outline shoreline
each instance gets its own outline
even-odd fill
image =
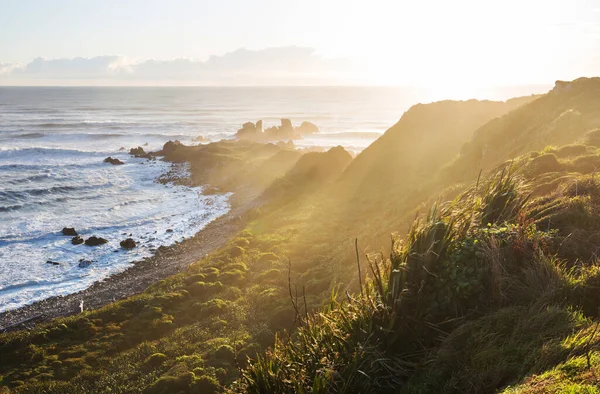
[[[55,296],[14,309],[0,313],[0,333],[23,329],[29,329],[58,317],[65,317],[81,313],[80,304],[83,300],[83,310],[97,309],[110,303],[141,293],[153,284],[169,276],[182,271],[191,264],[201,259],[206,255],[223,246],[229,239],[243,228],[245,224],[243,217],[246,212],[255,207],[258,203],[250,193],[244,193],[243,200],[234,194],[230,198],[231,208],[227,213],[211,222],[192,237],[176,244],[159,248],[153,256],[135,262],[124,271],[111,275],[104,279],[94,283],[84,290],[64,296]]]

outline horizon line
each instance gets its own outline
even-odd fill
[[[26,88],[94,88],[148,88],[152,87],[167,88],[171,88],[175,87],[180,88],[362,88],[396,88],[419,89],[430,90],[436,87],[431,87],[408,85],[358,84],[322,85],[230,85],[159,85],[155,84],[141,85],[28,85],[4,85],[0,84],[0,88],[17,88],[21,87]],[[484,90],[523,87],[531,87],[535,86],[539,87],[554,86],[554,83],[525,83],[521,84],[512,84],[492,86],[484,86],[476,89]]]

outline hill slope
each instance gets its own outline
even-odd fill
[[[389,129],[377,140],[357,156],[355,160],[345,173],[342,182],[354,184],[359,188],[385,185],[382,191],[398,178],[413,179],[435,170],[456,156],[461,146],[471,138],[474,131],[489,121],[537,99],[538,95],[508,100],[504,102],[471,100],[467,101],[442,101],[429,104],[418,104],[411,107],[394,126]]]
[[[471,140],[462,147],[460,156],[450,169],[453,177],[471,177],[481,169],[485,171],[506,160],[511,159],[529,151],[541,149],[548,145],[565,145],[580,139],[585,133],[600,126],[600,114],[597,110],[600,106],[600,78],[582,78],[569,82],[557,82],[553,90],[540,98],[500,118],[491,121],[478,129]]]

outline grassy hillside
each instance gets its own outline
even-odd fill
[[[470,140],[474,131],[491,120],[502,116],[515,109],[535,100],[539,96],[531,96],[501,102],[472,100],[466,101],[442,101],[429,104],[418,104],[411,107],[394,126],[361,153],[344,174],[342,181],[345,188],[353,186],[359,191],[371,187],[379,187],[386,193],[385,186],[389,186],[391,178],[400,177],[411,180],[438,170],[440,166],[454,158],[463,144]]]
[[[572,175],[572,179],[563,179],[549,195],[530,199],[530,192],[538,183],[528,183],[522,176],[522,168],[514,175],[507,167],[469,188],[453,201],[433,205],[426,217],[415,220],[406,238],[394,240],[391,256],[371,255],[365,264],[371,275],[360,293],[333,298],[319,314],[297,317],[302,326],[294,337],[278,339],[274,347],[249,366],[231,392],[266,393],[351,393],[362,392],[391,393],[493,393],[499,390],[509,392],[596,392],[598,383],[594,371],[600,369],[598,319],[600,301],[599,268],[595,261],[586,264],[561,247],[570,236],[564,234],[561,224],[577,225],[580,219],[579,209],[589,214],[592,221],[600,219],[594,208],[600,185],[597,175]],[[579,205],[573,212],[545,210],[549,199],[566,206]],[[588,242],[578,238],[577,247],[589,250]],[[546,221],[560,218],[562,223],[546,227]]]
[[[569,84],[561,84],[547,95],[481,127],[465,146],[476,146],[491,129],[499,136],[492,146],[494,154],[485,167],[472,164],[464,150],[459,158],[436,177],[435,171],[428,173],[439,187],[448,187],[440,195],[456,196],[465,178],[474,182],[449,203],[434,203],[428,215],[415,220],[407,236],[393,242],[390,255],[369,255],[367,264],[370,275],[365,287],[346,297],[335,297],[319,314],[304,316],[296,337],[282,339],[245,372],[233,390],[254,393],[283,392],[337,392],[475,393],[510,392],[597,392],[599,303],[597,258],[599,180],[596,174],[600,157],[597,145],[597,108],[594,104],[597,80],[582,79]],[[585,121],[557,130],[554,114],[566,108],[577,108]],[[475,181],[479,169],[494,167],[491,174]],[[563,146],[544,146],[539,136],[547,136],[546,142],[571,144]],[[387,185],[394,188],[394,176],[390,173]],[[359,164],[360,155],[349,169]],[[376,223],[386,226],[384,217]],[[363,201],[374,200],[369,195]]]
[[[390,232],[405,232],[417,211],[424,209],[426,201],[437,199],[454,181],[439,182],[436,175],[447,162],[458,155],[460,147],[480,125],[538,98],[532,96],[503,102],[481,101],[447,101],[415,105],[404,114],[399,122],[353,160],[337,182],[294,205],[287,207],[286,211],[301,212],[307,219],[297,225],[299,242],[291,246],[290,257],[303,273],[299,280],[306,283],[312,283],[319,277],[329,278],[336,283],[351,284],[354,291],[358,282],[356,272],[346,268],[355,264],[354,240],[358,237],[360,252],[388,250]],[[330,287],[323,284],[314,288],[320,299],[327,296]]]
[[[469,168],[469,174],[451,172],[470,161],[459,149],[466,142],[475,147],[487,129],[537,140],[546,115],[566,105],[552,94],[501,103],[470,101],[413,106],[384,136],[354,160],[340,147],[323,153],[300,154],[282,146],[227,142],[191,148],[171,144],[165,152],[171,160],[190,162],[195,179],[219,189],[239,191],[237,201],[253,196],[260,205],[245,216],[246,228],[222,248],[178,274],[153,285],[144,293],[80,315],[59,319],[33,330],[0,334],[0,393],[105,393],[112,392],[177,393],[246,392],[252,393],[457,392],[543,392],[543,388],[556,391],[593,392],[598,364],[598,316],[600,272],[596,264],[600,199],[598,133],[587,129],[551,143],[570,145],[540,146],[510,157],[509,142],[498,145],[498,156],[489,162],[490,172],[477,179],[478,167]],[[508,120],[527,112],[518,129]],[[586,109],[590,128],[594,127],[592,109]],[[590,88],[577,82],[583,93]],[[389,234],[397,231],[390,246]]]
[[[598,110],[600,103],[600,78],[581,78],[571,82],[558,82],[552,91],[538,99],[502,117],[488,123],[479,128],[472,139],[464,144],[459,157],[446,175],[465,178],[474,175],[481,169],[488,170],[506,160],[511,159],[530,151],[539,150],[549,145],[563,145],[572,143],[591,130],[600,127],[600,114]]]

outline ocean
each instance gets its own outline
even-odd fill
[[[299,147],[341,145],[354,152],[361,151],[398,120],[411,105],[427,99],[419,91],[399,88],[339,87],[258,88],[138,87],[0,87],[0,312],[12,309],[50,297],[80,291],[112,274],[125,270],[131,263],[152,255],[155,249],[189,237],[229,210],[228,195],[202,196],[202,188],[159,184],[156,179],[171,168],[169,163],[132,158],[126,153],[131,147],[143,146],[145,150],[156,150],[169,140],[178,140],[186,144],[195,144],[196,137],[202,136],[211,141],[232,138],[244,122],[262,120],[265,128],[279,124],[281,118],[290,118],[295,126],[308,120],[320,127],[320,133],[296,142]],[[71,238],[61,235],[62,227],[73,227],[85,238],[92,235],[105,237],[110,243],[95,247],[71,244]],[[118,248],[119,241],[130,236],[141,242],[138,248],[128,251]],[[102,161],[108,156],[120,158],[126,165],[113,166]],[[90,266],[80,267],[80,261],[91,261]],[[178,170],[184,175],[187,169],[182,165]]]

